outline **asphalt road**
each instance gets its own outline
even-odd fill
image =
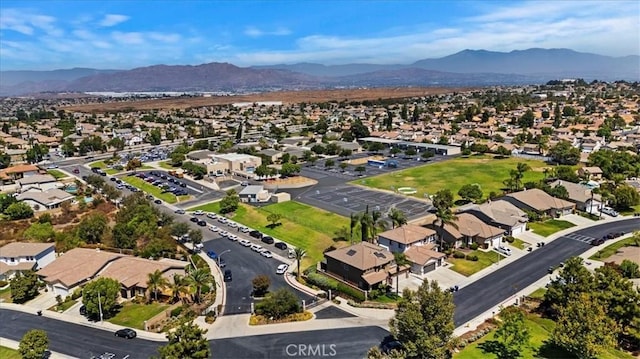
[[[596,238],[600,238],[608,233],[620,231],[627,233],[640,229],[640,217],[626,220],[606,223],[578,231],[556,239],[543,247],[537,248],[531,253],[478,280],[454,293],[454,302],[456,306],[454,321],[456,327],[462,325],[495,306],[501,303],[510,304],[515,303],[515,297],[516,293],[548,274],[548,268],[557,265],[571,257],[579,255],[591,247],[589,244],[572,238],[575,234]],[[607,246],[606,242],[601,247]]]
[[[378,327],[357,327],[353,328],[332,329],[276,334],[214,340],[210,341],[212,357],[230,359],[277,358],[305,358],[325,356],[339,358],[364,358],[369,348],[379,344],[388,332]],[[28,330],[38,328],[46,331],[50,341],[49,350],[80,358],[88,358],[109,352],[115,354],[114,359],[125,358],[147,358],[157,355],[157,349],[162,343],[138,339],[129,340],[115,337],[111,332],[16,311],[0,309],[0,337],[19,341]]]

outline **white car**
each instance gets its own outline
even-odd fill
[[[238,224],[232,221],[227,221],[227,225],[232,228],[237,228],[238,226]]]
[[[238,243],[246,247],[247,247],[251,246],[251,242],[249,240],[243,239],[238,242]]]
[[[258,251],[262,249],[262,246],[256,244],[252,244],[251,246],[251,250],[258,252]]]
[[[201,210],[196,210],[194,213],[194,215],[199,215],[197,216],[202,215],[205,213]]]
[[[288,267],[288,265],[286,264],[279,264],[276,270],[276,274],[282,275],[283,274],[287,271]]]
[[[223,237],[227,237],[229,233],[227,231],[221,230],[217,233]]]
[[[209,225],[208,228],[210,231],[214,232],[218,232],[219,228],[217,226],[213,225]]]
[[[500,253],[505,254],[503,255],[510,256],[512,254],[510,249],[503,246],[499,246],[499,247],[495,249]]]
[[[248,227],[242,226],[240,228],[240,232],[245,233],[247,233],[251,231]]]
[[[237,241],[238,239],[238,237],[236,235],[230,234],[226,237],[230,240],[233,241]]]
[[[218,222],[223,223],[227,223],[227,219],[224,217],[220,216],[216,219],[218,219]]]
[[[267,250],[266,250],[262,252],[261,251],[261,255],[264,257],[268,258],[272,258],[273,256],[271,252]]]
[[[204,246],[202,243],[198,243],[194,245],[194,248],[201,250]]]
[[[217,215],[214,213],[207,213],[207,215],[206,216],[211,219],[216,219]]]
[[[610,207],[603,207],[601,210],[601,212],[605,214],[613,217],[617,217],[619,214],[619,213]]]

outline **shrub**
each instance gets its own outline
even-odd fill
[[[81,297],[82,295],[82,289],[80,288],[78,288],[72,293],[71,298],[73,300],[75,300]]]
[[[504,237],[504,240],[509,243],[513,243],[515,240],[516,239],[512,236],[508,236]]]
[[[455,258],[462,259],[460,258],[465,258],[465,254],[464,253],[459,251],[455,251],[453,254],[453,257]]]
[[[7,286],[9,284],[8,282],[4,280],[0,280],[0,288]]]
[[[477,250],[479,246],[477,243],[472,243],[470,247],[473,250]]]
[[[467,255],[466,258],[467,260],[474,261],[478,261],[478,256],[476,255]]]
[[[173,317],[177,317],[181,314],[184,309],[184,307],[182,306],[178,306],[180,307],[177,307],[172,310],[171,309],[170,316]]]
[[[338,283],[338,287],[337,290],[343,294],[356,300],[360,301],[364,301],[365,297],[364,293],[360,290],[347,285],[343,283]]]

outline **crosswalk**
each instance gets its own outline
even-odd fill
[[[573,233],[563,236],[565,237],[583,242],[588,243],[589,243],[596,238],[588,236]]]

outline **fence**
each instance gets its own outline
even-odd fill
[[[164,321],[171,317],[171,311],[181,306],[181,303],[176,303],[157,315],[149,319],[144,322],[144,330],[152,332],[160,332],[163,326]]]

